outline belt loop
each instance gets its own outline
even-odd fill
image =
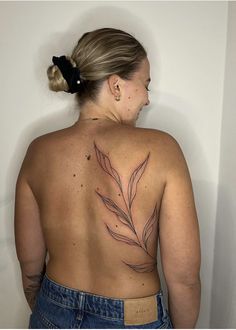
[[[160,297],[162,309],[163,311],[163,318],[166,318],[167,315],[165,307],[163,293],[161,293]]]
[[[79,292],[79,298],[78,296],[79,300],[78,313],[76,318],[80,320],[82,319],[84,313],[85,299],[85,293],[83,292]]]

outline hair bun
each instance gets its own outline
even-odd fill
[[[49,89],[56,92],[63,91],[67,92],[69,89],[68,83],[67,82],[64,78],[60,69],[57,65],[53,64],[54,65],[50,65],[47,70],[47,74],[49,81]]]

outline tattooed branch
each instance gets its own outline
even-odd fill
[[[94,141],[94,146],[97,160],[102,169],[109,175],[114,179],[120,190],[122,194],[127,210],[128,214],[110,198],[103,195],[95,191],[102,201],[107,209],[115,214],[120,222],[125,225],[135,234],[137,239],[135,240],[124,235],[115,232],[106,224],[107,231],[112,237],[118,241],[131,245],[137,246],[143,249],[148,256],[153,260],[153,261],[134,265],[126,262],[122,260],[122,262],[137,272],[150,272],[154,270],[157,263],[155,258],[148,252],[147,245],[148,240],[150,236],[153,231],[154,225],[157,224],[158,218],[156,204],[152,214],[146,223],[143,230],[142,237],[142,241],[140,242],[136,231],[133,223],[132,216],[131,208],[132,204],[137,192],[137,185],[143,174],[147,165],[148,159],[149,161],[150,151],[146,158],[133,172],[129,180],[128,187],[128,191],[127,202],[123,193],[122,184],[120,177],[118,173],[112,166],[110,160],[97,146]]]

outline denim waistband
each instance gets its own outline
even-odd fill
[[[108,297],[92,293],[71,288],[60,284],[49,278],[45,272],[41,285],[40,289],[43,295],[51,299],[57,304],[65,308],[78,309],[81,313],[81,318],[83,313],[83,312],[87,312],[111,318],[118,319],[124,319],[124,300],[133,298],[118,298]],[[163,293],[161,289],[155,294],[157,301],[158,307],[165,315],[165,309],[163,305]]]

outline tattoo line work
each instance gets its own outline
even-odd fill
[[[27,278],[32,281],[32,284],[25,288],[24,291],[26,298],[32,310],[35,304],[36,296],[40,288],[46,269],[46,264],[45,264],[43,269],[41,273],[40,271],[40,274],[32,275],[26,275]]]
[[[122,260],[122,262],[128,266],[132,269],[137,272],[152,272],[155,268],[157,264],[156,258],[151,255],[148,251],[147,247],[147,243],[150,236],[153,231],[154,227],[158,222],[157,206],[155,205],[154,209],[152,214],[148,220],[145,225],[142,233],[142,237],[141,241],[140,241],[133,223],[131,208],[134,199],[136,195],[137,185],[146,167],[150,155],[150,151],[146,158],[133,172],[129,180],[128,187],[128,195],[127,197],[128,201],[126,201],[123,191],[120,177],[118,173],[112,166],[108,156],[105,155],[97,146],[94,141],[94,146],[96,154],[97,160],[102,169],[114,179],[118,186],[121,192],[125,205],[127,212],[120,207],[111,199],[103,195],[95,190],[96,193],[100,198],[109,211],[113,212],[116,216],[118,220],[122,222],[125,225],[135,234],[136,238],[135,240],[124,235],[115,232],[106,224],[105,224],[109,234],[115,239],[124,243],[131,245],[137,246],[143,249],[147,255],[151,258],[151,261],[139,264],[131,264],[126,262]]]

